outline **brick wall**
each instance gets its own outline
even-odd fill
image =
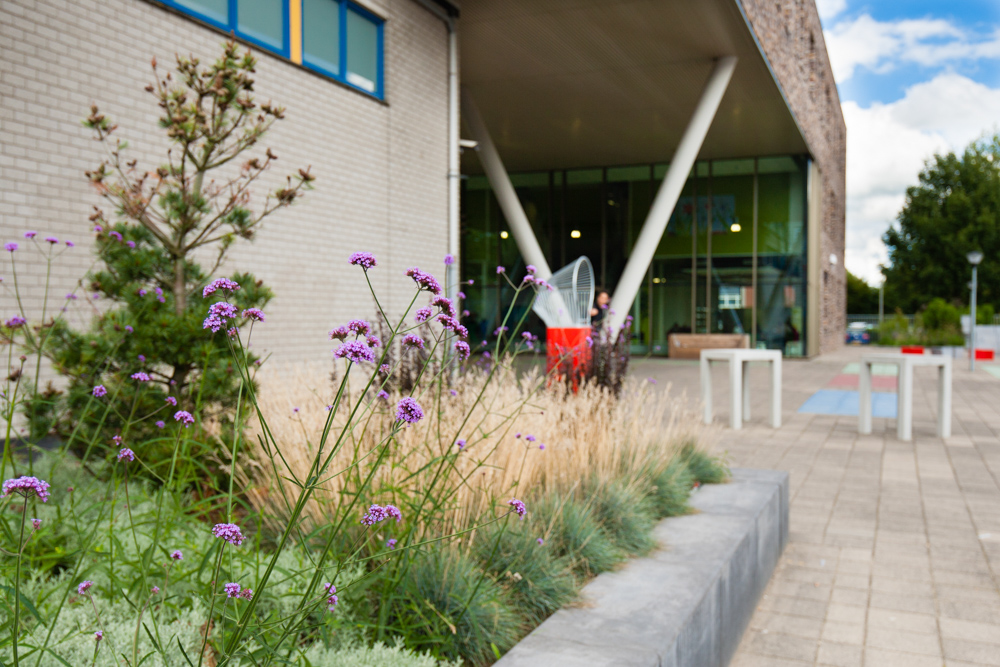
[[[846,325],[846,277],[844,265],[845,223],[846,128],[816,6],[815,0],[741,0],[746,13],[798,121],[820,172],[822,211],[819,257],[821,261],[820,280],[820,352],[830,351],[843,344]],[[831,254],[836,256],[837,264],[829,262]]]
[[[442,22],[412,0],[382,0],[366,3],[385,17],[385,104],[266,53],[259,53],[256,94],[259,101],[271,99],[287,108],[287,120],[278,123],[261,146],[271,146],[280,158],[269,180],[256,188],[260,197],[296,168],[311,165],[316,187],[294,206],[268,218],[253,244],[238,245],[224,270],[251,270],[273,288],[277,295],[268,309],[268,322],[255,332],[255,347],[268,349],[281,363],[330,359],[327,330],[353,316],[371,317],[375,310],[359,269],[346,265],[346,257],[355,250],[370,250],[380,258],[374,284],[391,310],[401,310],[412,296],[412,283],[401,273],[416,264],[443,275],[441,260],[447,249],[447,32]],[[92,102],[119,125],[118,135],[128,139],[141,167],[155,167],[162,161],[166,144],[156,125],[157,103],[143,88],[150,80],[150,57],[168,66],[177,52],[210,59],[219,54],[224,35],[146,0],[4,0],[0,5],[0,211],[0,241],[18,240],[26,228],[78,243],[59,258],[54,270],[53,302],[60,302],[93,263],[88,217],[98,200],[82,173],[98,165],[103,149],[80,124]],[[45,267],[32,253],[18,252],[19,278],[35,319],[40,315]],[[0,315],[7,317],[15,312],[10,287],[0,295]],[[85,323],[90,312],[82,299],[73,303],[72,319]],[[1,257],[0,272],[9,287],[10,261]]]

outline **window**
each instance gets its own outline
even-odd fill
[[[302,38],[303,64],[378,97],[382,98],[382,57],[383,21],[360,7],[344,0],[302,0]]]
[[[233,33],[259,48],[281,56],[378,98],[383,98],[383,42],[384,20],[349,0],[152,0],[171,7],[222,30]]]

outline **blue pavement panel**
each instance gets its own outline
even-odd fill
[[[877,363],[872,365],[872,374],[876,375],[897,376],[899,369],[897,365],[893,364],[885,364]],[[842,371],[843,374],[859,374],[860,370],[860,361],[846,364]]]
[[[815,393],[798,409],[799,413],[845,416],[859,416],[860,393],[856,391],[828,390],[824,389]],[[897,418],[897,393],[872,393],[873,416],[883,418]]]

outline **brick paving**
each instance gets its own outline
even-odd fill
[[[875,419],[873,435],[857,434],[857,418],[796,413],[805,399],[839,375],[846,364],[860,359],[860,348],[846,348],[810,361],[785,360],[783,378],[783,426],[778,431],[766,426],[768,392],[765,368],[751,368],[753,392],[752,421],[740,432],[728,430],[728,382],[724,365],[719,365],[713,375],[718,443],[733,466],[781,469],[790,472],[790,542],[731,664],[735,667],[877,666],[896,667],[1000,665],[1000,421],[1000,379],[981,369],[971,374],[965,361],[956,360],[953,390],[953,436],[945,440],[936,437],[936,377],[931,369],[916,370],[913,443],[896,439],[894,419]],[[686,392],[693,405],[699,395],[698,367],[688,362],[635,361],[633,373]]]

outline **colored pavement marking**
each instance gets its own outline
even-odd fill
[[[897,378],[884,375],[873,375],[872,380],[872,387],[874,391],[882,391],[895,392],[897,388]],[[853,374],[841,374],[834,377],[828,384],[829,387],[857,389],[859,385],[859,375]]]
[[[873,376],[898,376],[898,367],[894,364],[872,364],[872,372]],[[860,363],[854,362],[846,365],[842,370],[842,374],[849,374],[858,375],[860,371]]]
[[[859,416],[860,394],[856,391],[825,390],[816,391],[798,410],[799,413],[845,416]],[[897,418],[897,393],[872,393],[873,416],[883,418]]]
[[[983,366],[984,370],[989,373],[995,377],[1000,378],[1000,366],[994,365],[987,365]]]

